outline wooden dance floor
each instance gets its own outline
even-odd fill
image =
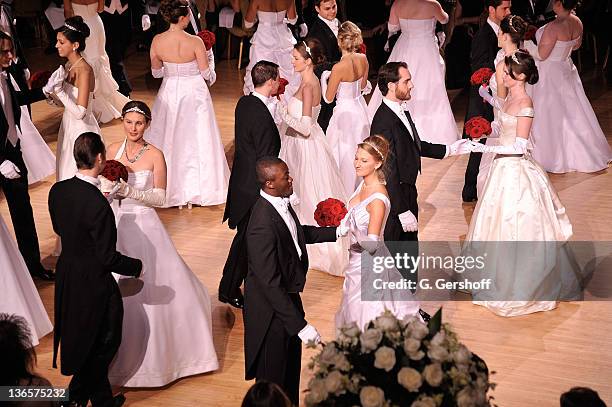
[[[559,395],[573,386],[593,387],[608,404],[612,406],[612,303],[604,301],[566,302],[553,311],[512,318],[499,318],[484,308],[465,302],[425,303],[421,307],[431,313],[444,306],[444,320],[453,326],[464,343],[487,362],[490,369],[497,372],[490,378],[499,385],[492,393],[498,405],[516,407],[539,406],[559,406]],[[217,301],[217,287],[234,232],[221,222],[224,206],[195,207],[191,210],[174,208],[157,211],[181,255],[208,290],[212,300],[214,340],[220,366],[218,371],[179,380],[163,388],[147,389],[124,389],[129,406],[239,406],[243,396],[252,383],[244,380],[243,326],[242,313]],[[422,174],[419,178],[420,240],[461,241],[465,236],[474,206],[462,204],[461,192],[467,155],[439,161],[425,159]],[[612,170],[589,174],[574,173],[550,176],[566,208],[574,228],[574,240],[612,241]],[[308,321],[320,330],[324,341],[332,340],[334,332],[334,315],[340,301],[343,279],[312,270],[302,297]],[[235,61],[219,61],[217,82],[211,89],[215,110],[230,165],[233,157],[233,129],[235,104],[242,93],[242,72],[237,70]],[[56,260],[49,257],[55,241],[47,207],[47,197],[54,177],[30,187],[43,262],[50,269]],[[589,96],[608,140],[612,140],[612,87],[606,84],[600,73],[588,71],[583,78]],[[128,56],[127,67],[134,89],[131,98],[142,100],[152,106],[159,83],[148,75],[148,53],[133,53]],[[39,101],[32,108],[34,122],[54,152],[62,110]],[[47,335],[37,348],[38,372],[57,386],[67,386],[70,379],[51,367],[52,335]],[[56,56],[46,56],[39,50],[31,50],[28,60],[33,64],[31,70],[54,69],[60,61]],[[53,319],[54,284],[35,281],[49,315]],[[102,133],[107,144],[124,138],[119,120],[103,126]],[[458,127],[462,126],[466,97],[461,94],[452,100]],[[314,351],[304,350],[301,383],[304,390],[311,376],[307,366]],[[606,293],[586,293],[590,298],[611,299],[612,287],[608,284]],[[6,223],[12,228],[6,204],[3,197],[0,201],[0,211]],[[612,267],[612,261],[606,259],[608,272]]]

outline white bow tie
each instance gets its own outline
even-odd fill
[[[282,198],[277,201],[278,204],[278,208],[282,210],[284,214],[288,212],[289,201],[289,198]]]

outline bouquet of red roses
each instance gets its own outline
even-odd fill
[[[470,138],[474,139],[478,139],[486,135],[490,135],[492,131],[491,124],[488,120],[481,116],[475,116],[468,120],[465,124],[464,128],[465,132]]]
[[[123,179],[126,183],[128,180],[128,173],[127,169],[121,162],[114,160],[107,160],[104,168],[100,175],[101,175],[107,179],[112,182],[119,182],[120,179]]]
[[[287,79],[280,77],[279,80],[279,85],[277,91],[274,93],[270,95],[277,98],[281,95],[284,94],[286,85],[289,83]]]
[[[214,33],[208,30],[202,30],[197,34],[203,41],[205,45],[205,47],[207,51],[211,49],[214,45],[216,42],[216,37]]]
[[[357,51],[356,51],[357,53],[366,54],[367,48],[365,44],[365,43],[362,42]]]
[[[343,202],[334,198],[329,198],[319,203],[318,202],[314,215],[315,220],[319,226],[330,226],[335,227],[339,226],[341,221],[347,213],[347,208]]]
[[[480,68],[473,73],[470,79],[471,86],[472,85],[476,85],[478,86],[483,85],[487,86],[491,77],[494,73],[490,68]]]
[[[48,81],[51,76],[51,72],[47,70],[43,71],[38,71],[31,75],[29,79],[29,82],[30,88],[35,89],[43,87]]]

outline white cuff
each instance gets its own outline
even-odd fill
[[[152,76],[155,78],[162,78],[164,75],[164,68],[163,65],[160,69],[151,68]]]
[[[315,327],[309,324],[307,324],[298,334],[298,336],[302,341],[305,345],[312,341],[316,344],[318,344],[321,340],[320,334],[318,332]]]
[[[322,72],[320,81],[321,83],[322,96],[324,101],[328,104],[330,104],[333,102],[333,98],[330,102],[327,98],[326,93],[328,85],[328,81],[331,74],[331,71],[325,70],[327,71]]]

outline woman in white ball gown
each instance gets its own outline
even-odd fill
[[[109,146],[107,155],[123,163],[128,168],[129,180],[121,185],[113,203],[117,226],[117,249],[127,255],[141,259],[143,263],[142,276],[138,281],[117,276],[123,299],[124,311],[121,346],[109,370],[109,379],[112,384],[130,387],[157,387],[165,385],[181,377],[212,371],[219,367],[212,336],[211,302],[207,290],[180,257],[153,207],[162,206],[165,198],[166,168],[163,153],[144,139],[143,135],[151,120],[150,110],[144,102],[132,101],[123,108],[123,122],[126,140]],[[125,197],[119,203],[116,197]]]
[[[105,49],[106,37],[103,23],[99,15],[103,11],[104,1],[96,0],[64,0],[64,13],[67,18],[76,15],[81,16],[90,29],[90,35],[86,41],[86,46],[83,55],[88,64],[92,67],[96,81],[92,110],[97,120],[103,124],[120,117],[122,107],[130,100],[118,91],[119,87],[112,75],[109,59]]]
[[[363,42],[361,31],[354,23],[347,21],[340,25],[338,33],[338,42],[342,55],[340,61],[333,66],[332,71],[324,71],[321,78],[323,96],[326,103],[330,103],[336,98],[336,104],[326,132],[327,139],[339,169],[346,196],[350,196],[358,183],[353,164],[355,153],[355,146],[369,136],[370,124],[367,115],[367,107],[363,94],[371,92],[371,86],[367,79],[369,68],[367,57],[357,51]]]
[[[363,180],[351,196],[348,207],[348,212],[341,224],[340,228],[348,228],[350,241],[349,263],[346,269],[341,304],[335,318],[336,329],[355,323],[362,331],[369,322],[388,310],[400,319],[410,315],[419,318],[419,303],[408,290],[377,289],[374,280],[379,279],[383,282],[400,282],[403,277],[395,267],[384,267],[380,272],[366,266],[369,258],[391,256],[383,241],[384,229],[390,210],[390,200],[385,186],[383,168],[389,153],[389,142],[382,136],[375,135],[367,138],[359,144],[354,161],[354,167],[357,175]],[[364,252],[372,256],[363,259]]]
[[[279,157],[286,162],[291,174],[295,177],[293,182],[294,192],[300,202],[293,206],[302,224],[315,225],[314,214],[317,204],[326,199],[334,197],[347,204],[347,198],[334,157],[327,143],[324,132],[317,122],[320,111],[321,90],[319,81],[313,71],[313,65],[323,58],[320,45],[313,40],[305,42],[300,42],[294,47],[292,60],[295,71],[299,73],[302,79],[298,90],[288,101],[288,105],[281,104],[281,116],[283,120],[281,127],[281,146]],[[311,268],[323,271],[335,275],[341,275],[348,261],[348,246],[345,238],[334,242],[309,245],[307,249]]]
[[[450,144],[459,139],[459,135],[446,90],[445,83],[445,64],[439,50],[439,41],[435,34],[436,23],[447,24],[449,17],[436,0],[396,0],[391,7],[388,25],[390,35],[401,31],[401,35],[396,42],[387,62],[406,62],[410,70],[414,87],[410,101],[406,101],[406,110],[409,110],[422,140],[435,143]],[[368,112],[371,121],[382,100],[382,94],[376,86],[368,105]]]
[[[211,68],[203,41],[197,36],[188,34],[184,30],[190,23],[189,8],[185,0],[162,0],[159,11],[170,25],[168,30],[154,37],[150,50],[151,68],[154,77],[163,77],[163,81],[159,90],[153,106],[153,121],[146,134],[147,139],[162,150],[166,158],[168,172],[165,207],[198,205],[203,206],[218,205],[225,202],[230,174],[207,82],[211,85],[215,80],[215,73]]]
[[[573,12],[578,0],[554,0],[553,9],[557,16],[555,20],[542,27],[536,32],[537,46],[531,41],[526,42],[525,46],[535,58],[540,74],[540,81],[532,87],[532,94],[535,110],[539,113],[534,119],[532,132],[534,145],[533,156],[548,172],[561,173],[576,171],[589,173],[606,169],[612,158],[612,151],[588,99],[585,94],[578,71],[572,61],[570,54],[581,46],[583,29],[581,21]]]
[[[246,28],[251,28],[258,21],[257,29],[252,38],[248,65],[244,79],[244,95],[250,94],[254,89],[251,77],[251,69],[258,61],[265,60],[279,65],[279,75],[290,83],[285,87],[285,93],[289,98],[297,89],[301,78],[293,69],[291,62],[291,52],[296,41],[286,24],[296,24],[297,18],[295,0],[251,0],[244,20]]]

